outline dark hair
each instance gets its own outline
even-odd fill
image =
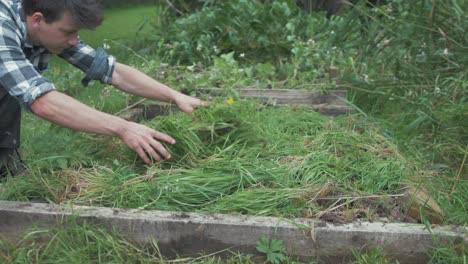
[[[22,5],[25,15],[31,15],[38,11],[43,14],[46,22],[51,23],[61,19],[66,12],[69,12],[75,22],[77,27],[84,29],[94,29],[102,23],[103,18],[101,5],[98,0],[22,0]]]

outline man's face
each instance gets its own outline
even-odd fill
[[[41,46],[45,48],[50,52],[54,54],[59,54],[64,50],[74,46],[78,45],[78,33],[79,29],[74,26],[73,20],[69,14],[65,13],[62,18],[54,22],[50,23],[46,23],[45,19],[39,20],[37,30],[35,33],[35,45]]]

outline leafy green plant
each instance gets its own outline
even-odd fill
[[[260,252],[265,254],[268,262],[272,263],[277,264],[281,263],[286,260],[286,257],[284,253],[285,252],[285,248],[283,246],[283,241],[275,239],[270,239],[265,236],[262,236],[258,242],[257,240],[257,244],[256,249]]]
[[[287,37],[295,32],[291,31],[301,28],[306,17],[298,18],[299,10],[291,1],[272,1],[272,3],[263,3],[256,1],[235,0],[223,3],[221,6],[215,5],[202,9],[198,12],[191,13],[177,18],[175,22],[170,20],[164,27],[168,29],[160,35],[156,35],[147,40],[157,44],[152,49],[173,63],[181,63],[190,64],[200,62],[211,62],[214,55],[225,53],[235,50],[238,55],[245,54],[245,59],[252,59],[256,56],[260,56],[272,58],[272,54],[280,59],[289,54],[291,39]],[[288,24],[286,31],[283,25]]]

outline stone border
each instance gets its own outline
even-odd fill
[[[433,226],[429,232],[424,225],[374,222],[360,222],[343,225],[335,225],[309,219],[290,219],[215,214],[211,215],[132,209],[123,209],[69,205],[64,206],[52,204],[0,201],[0,235],[15,242],[33,227],[47,228],[61,223],[72,216],[81,221],[88,221],[110,229],[117,230],[128,240],[140,243],[150,243],[156,239],[162,254],[168,257],[181,256],[198,256],[230,249],[236,252],[257,254],[256,243],[263,236],[282,240],[287,253],[303,261],[319,259],[323,263],[339,263],[352,257],[352,251],[366,249],[377,246],[383,249],[386,254],[402,263],[426,263],[429,258],[429,253],[435,242],[442,243],[452,242],[458,244],[468,244],[467,227]]]

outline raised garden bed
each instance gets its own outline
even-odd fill
[[[375,246],[382,247],[389,256],[403,263],[418,263],[427,258],[435,239],[443,242],[452,241],[464,245],[466,241],[466,228],[434,227],[432,233],[416,223],[424,218],[433,223],[441,222],[443,212],[428,194],[420,188],[418,167],[401,156],[396,147],[378,132],[378,128],[369,125],[358,117],[336,118],[326,117],[310,110],[318,104],[325,110],[336,104],[347,113],[352,110],[342,100],[347,94],[340,92],[325,96],[315,91],[261,91],[241,90],[223,97],[219,90],[208,90],[209,94],[219,96],[209,107],[201,109],[192,115],[176,113],[146,121],[146,125],[171,133],[179,143],[168,147],[174,157],[169,161],[148,168],[135,158],[135,154],[110,140],[105,138],[106,152],[95,156],[101,160],[99,165],[65,169],[16,179],[8,183],[4,197],[10,200],[40,198],[59,204],[76,204],[70,208],[62,206],[8,202],[0,203],[1,218],[0,233],[13,239],[35,224],[47,226],[74,213],[85,219],[91,219],[107,226],[116,226],[131,239],[142,242],[155,237],[168,254],[212,253],[221,248],[234,246],[241,252],[252,252],[256,241],[263,235],[284,240],[287,252],[304,260],[316,258],[333,261],[351,256],[350,250]],[[136,119],[154,116],[154,106],[135,106],[130,108],[142,109]],[[292,102],[299,106],[287,107],[278,106]],[[257,98],[257,100],[245,100],[241,97]],[[263,218],[259,216],[275,216],[278,218]],[[173,112],[171,108],[157,108]],[[147,211],[122,208],[139,208]],[[240,215],[258,215],[253,217]]]

